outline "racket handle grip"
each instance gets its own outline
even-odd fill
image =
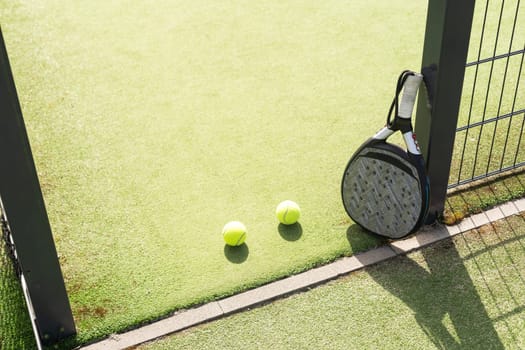
[[[399,109],[399,117],[405,119],[410,119],[412,114],[418,89],[423,77],[420,73],[415,73],[408,76],[405,82],[403,94],[401,102]]]

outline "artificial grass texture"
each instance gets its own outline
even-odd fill
[[[104,336],[186,307],[243,290],[382,243],[379,239],[362,232],[346,218],[339,196],[340,179],[346,162],[358,145],[383,125],[398,73],[404,68],[419,68],[426,10],[423,2],[406,7],[405,1],[351,1],[240,2],[166,1],[129,3],[125,1],[34,1],[0,1],[2,26],[78,330],[76,344]],[[302,208],[301,223],[292,232],[280,231],[274,215],[275,206],[284,199],[294,199]],[[249,228],[247,244],[237,251],[225,248],[219,230],[229,220],[241,220]]]
[[[7,254],[6,248],[3,244],[0,248],[0,349],[7,349],[27,350],[36,348],[36,344],[34,339],[30,321],[21,287],[14,271],[12,262]]]
[[[80,334],[72,343],[80,343],[131,327],[179,309],[243,290],[382,243],[378,238],[365,234],[349,221],[339,199],[339,183],[346,161],[363,140],[383,125],[397,75],[404,68],[419,68],[427,3],[414,3],[407,9],[404,1],[355,2],[329,1],[321,4],[311,1],[241,3],[237,1],[215,4],[185,1],[132,2],[32,1],[0,1],[0,17],[78,329]],[[297,201],[303,209],[301,225],[286,231],[279,228],[273,213],[276,205],[285,198]],[[248,244],[236,250],[225,248],[219,231],[228,220],[242,220],[249,228]],[[491,107],[498,96],[489,95]],[[482,106],[475,107],[477,119]]]
[[[454,224],[460,221],[465,217],[491,208],[501,203],[507,202],[525,196],[525,170],[517,170],[506,175],[474,183],[455,189],[448,194],[445,205],[442,221],[446,224]]]
[[[365,269],[330,283],[261,307],[187,330],[161,340],[137,347],[142,350],[183,349],[416,349],[517,349],[525,347],[525,301],[523,272],[525,268],[525,216],[513,216],[424,249]]]

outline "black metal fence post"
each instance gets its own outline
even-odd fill
[[[457,124],[465,70],[465,66],[469,44],[475,0],[429,0],[426,29],[422,62],[422,70],[430,99],[419,98],[416,119],[415,130],[427,163],[427,167],[431,190],[429,222],[435,221],[442,213],[444,208]],[[431,106],[430,110],[427,101]]]
[[[1,164],[0,177],[0,194],[16,251],[18,265],[25,278],[27,289],[33,308],[41,340],[45,343],[50,343],[76,333],[73,317],[63,279],[41,190],[28,139],[2,33],[0,28],[0,160]]]

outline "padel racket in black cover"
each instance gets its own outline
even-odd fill
[[[343,202],[346,211],[352,220],[367,230],[376,234],[395,239],[403,237],[412,233],[419,229],[424,222],[428,211],[429,191],[429,186],[424,163],[412,126],[411,117],[414,104],[418,89],[422,79],[422,75],[411,71],[404,71],[400,76],[397,84],[395,97],[388,114],[387,125],[364,143],[351,158],[344,172],[341,189]],[[387,142],[388,138],[397,131],[401,131],[407,150]],[[398,97],[402,90],[403,94],[400,106],[398,106]],[[393,122],[390,117],[395,110],[395,116]]]

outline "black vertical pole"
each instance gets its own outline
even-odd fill
[[[29,143],[1,29],[0,30],[0,194],[16,251],[19,265],[27,283],[27,291],[33,307],[41,340],[45,343],[50,343],[76,333],[73,317],[63,279],[41,190]]]
[[[429,96],[429,101],[424,98],[419,99],[418,104],[415,129],[426,161],[431,190],[429,222],[435,221],[443,212],[447,190],[462,90],[470,37],[475,0],[429,0],[426,29],[422,62],[422,69]],[[432,105],[430,110],[427,101]]]

